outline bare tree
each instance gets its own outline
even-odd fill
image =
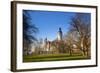
[[[72,31],[68,30],[70,31],[64,36],[65,43],[67,47],[66,50],[67,51],[70,53],[71,56],[73,53],[73,49],[75,49],[74,45],[75,47],[79,39],[78,36],[79,38],[79,36],[76,31]]]
[[[88,55],[88,52],[90,48],[90,43],[91,45],[90,41],[90,37],[91,35],[90,31],[91,31],[90,27],[91,23],[90,25],[90,19],[86,19],[88,20],[85,19],[90,15],[88,15],[84,13],[82,14],[83,13],[80,13],[76,14],[76,16],[72,18],[70,24],[71,25],[70,29],[71,27],[70,31],[72,32],[76,31],[79,35],[79,40],[77,40],[81,43],[78,43],[81,50],[82,50],[83,54],[84,55]]]

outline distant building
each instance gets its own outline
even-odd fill
[[[58,41],[62,40],[62,38],[63,34],[61,29],[60,27],[57,35],[57,37]]]
[[[56,39],[52,41],[48,40],[47,36],[44,40],[41,40],[42,43],[40,44],[35,45],[35,47],[33,49],[36,49],[32,51],[34,51],[34,53],[41,54],[50,54],[59,53],[60,50],[62,50],[62,48],[59,49],[59,47],[63,42],[64,44],[63,37],[63,33],[61,28],[60,27],[57,33],[57,38],[54,38]]]
[[[68,53],[69,52],[69,48],[67,46],[68,43],[65,42],[69,42],[63,39],[63,33],[61,28],[60,27],[57,33],[57,38],[56,38],[52,41],[48,40],[47,36],[45,39],[38,40],[40,41],[37,42],[33,44],[35,45],[32,45],[32,49],[27,50],[27,45],[26,45],[27,43],[23,45],[26,46],[26,49],[25,47],[24,49],[24,54],[28,55],[26,54],[33,54],[31,53],[36,54],[41,54],[39,55],[44,54],[53,54],[66,53],[67,52]],[[72,47],[73,48],[71,48],[73,53],[80,53],[80,51],[82,50],[78,49],[77,45],[73,42]],[[74,37],[74,36],[73,35],[73,37]],[[77,39],[76,38],[76,40],[77,40]]]
[[[57,50],[60,50],[56,47],[55,49],[55,44],[57,47],[60,43],[61,41],[62,43],[63,38],[62,40],[63,34],[63,33],[61,29],[60,27],[57,33],[57,39],[52,41],[50,41],[46,38],[44,39],[44,43],[43,52],[46,52],[47,54],[50,53],[57,53]]]

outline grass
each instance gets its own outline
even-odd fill
[[[24,56],[23,58],[23,62],[34,62],[47,61],[55,61],[68,60],[79,60],[86,59],[90,59],[90,58],[86,56],[82,56],[81,54],[75,54],[71,55],[67,54],[46,54],[48,55],[44,54],[46,55],[29,55],[31,56],[27,55],[29,56]]]

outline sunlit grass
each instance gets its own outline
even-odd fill
[[[34,62],[47,61],[55,61],[68,60],[79,60],[86,59],[90,59],[90,57],[84,56],[83,56],[80,54],[72,54],[74,55],[66,54],[45,54],[43,55],[32,55],[24,56],[23,58],[23,62]]]

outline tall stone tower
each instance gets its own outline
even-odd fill
[[[61,29],[60,27],[57,35],[57,37],[58,41],[62,40],[62,38],[63,34]]]

